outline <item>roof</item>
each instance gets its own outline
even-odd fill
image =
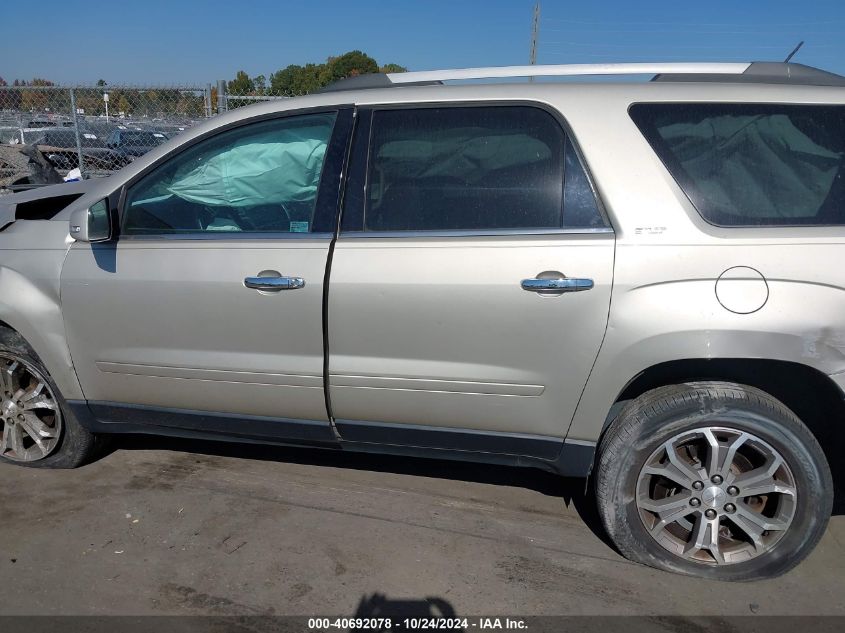
[[[458,81],[480,79],[503,79],[533,77],[631,76],[636,75],[651,75],[653,81],[752,83],[764,83],[845,87],[845,77],[801,64],[781,62],[744,62],[740,63],[634,63],[539,65],[472,68],[383,74],[376,73],[352,77],[335,82],[324,88],[321,92],[384,88],[402,85],[415,85],[438,84],[447,81]]]

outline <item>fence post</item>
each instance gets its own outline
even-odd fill
[[[74,122],[74,129],[80,174],[80,179],[84,178],[84,165],[81,140],[80,134],[78,114],[74,88],[69,88],[72,114]]]
[[[204,96],[205,110],[205,114],[206,118],[211,118],[213,114],[212,95],[212,87],[211,83],[207,83],[205,90]]]
[[[217,113],[221,114],[227,111],[226,80],[218,80],[217,85]]]

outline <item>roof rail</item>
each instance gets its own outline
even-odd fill
[[[635,75],[652,75],[652,81],[758,83],[828,86],[845,86],[845,77],[801,64],[779,62],[695,63],[616,63],[594,64],[540,65],[492,67],[361,75],[340,80],[325,87],[319,92],[415,85],[440,84],[445,81],[531,77],[562,77],[612,75],[618,76]]]
[[[651,81],[670,82],[710,82],[786,84],[816,86],[834,86],[845,87],[845,77],[809,66],[797,63],[775,62],[752,62],[744,72],[737,75],[716,73],[712,74],[664,73],[656,74]]]
[[[391,80],[387,74],[379,73],[367,73],[369,74],[357,75],[335,81],[317,90],[318,93],[352,90],[393,87],[398,83]],[[439,81],[417,81],[413,82],[405,82],[405,85],[422,85],[443,84]]]
[[[390,73],[386,75],[393,84],[405,84],[432,81],[532,77],[553,77],[603,75],[649,75],[672,74],[715,74],[738,75],[744,73],[751,65],[750,61],[741,63],[616,63],[594,64],[535,65],[472,68],[434,71],[416,71],[401,73]]]

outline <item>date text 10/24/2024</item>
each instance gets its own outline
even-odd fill
[[[377,617],[373,618],[308,618],[308,630],[313,631],[348,630],[369,630],[376,631],[399,630],[415,631],[422,630],[452,630],[456,631],[481,630],[523,630],[527,628],[527,624],[523,619],[503,617],[454,618],[421,617],[397,619]]]

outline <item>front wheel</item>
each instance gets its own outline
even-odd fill
[[[76,421],[40,359],[20,335],[5,328],[0,328],[0,460],[30,467],[53,468],[71,468],[82,464],[94,454],[96,438]]]
[[[830,471],[821,448],[808,428],[784,405],[759,389],[727,383],[709,382],[667,386],[648,392],[626,405],[604,436],[599,449],[596,485],[599,510],[608,533],[621,552],[630,559],[662,569],[721,580],[751,580],[780,575],[799,563],[813,548],[825,531],[832,507],[833,495]]]

